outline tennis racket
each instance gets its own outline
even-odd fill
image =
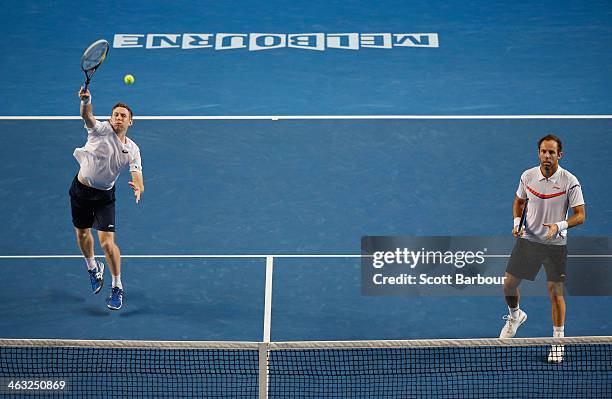
[[[109,43],[105,40],[101,39],[91,44],[85,51],[81,60],[81,67],[85,74],[85,80],[83,88],[83,91],[87,91],[93,75],[99,66],[102,64],[106,57],[109,49]]]
[[[526,219],[527,213],[528,208],[527,207],[529,199],[530,198],[526,198],[523,207],[522,214],[520,222],[518,226],[517,233],[519,236],[520,238],[520,233],[521,231],[525,226]]]

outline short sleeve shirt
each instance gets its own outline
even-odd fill
[[[79,163],[81,175],[88,183],[92,187],[102,190],[108,190],[112,189],[122,169],[129,166],[130,172],[142,172],[142,166],[140,152],[139,148],[131,139],[126,137],[126,142],[122,143],[119,139],[108,121],[103,122],[97,121],[95,125],[92,129],[86,127],[88,135],[86,144],[82,147],[76,148],[73,154]]]
[[[550,224],[562,221],[567,218],[568,209],[585,204],[579,180],[568,171],[560,167],[550,178],[546,179],[542,174],[539,166],[527,170],[522,174],[516,194],[520,198],[524,199],[529,198],[526,217],[524,238],[531,241],[548,244],[559,245],[565,245],[567,241],[567,231],[562,232],[550,240],[545,240],[549,229],[542,224]]]

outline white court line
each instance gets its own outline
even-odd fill
[[[276,255],[272,254],[265,255],[257,254],[250,255],[216,254],[174,254],[152,255],[123,255],[122,253],[121,258],[266,258],[270,257],[277,258],[358,258],[362,256],[353,254],[349,255],[335,254],[328,255],[320,254],[306,254],[302,255],[296,254],[280,254]],[[0,259],[52,259],[75,258],[82,258],[82,255],[0,255]],[[99,258],[103,258],[105,255],[95,255]]]
[[[607,115],[602,115],[277,115],[233,116],[171,116],[135,116],[134,120],[271,120],[275,121],[280,120],[403,120],[460,120],[531,119],[612,119],[612,115]],[[81,120],[80,116],[73,115],[71,116],[0,116],[0,120]],[[109,119],[111,116],[96,116],[100,119]]]
[[[220,254],[174,254],[152,255],[123,255],[122,253],[121,258],[142,258],[146,259],[167,258],[193,258],[249,258],[253,259],[262,258],[336,258],[361,258],[363,255],[355,254],[280,254],[276,255],[272,254],[266,255],[256,254],[250,255]],[[0,255],[0,259],[59,259],[82,258],[82,255]],[[612,254],[593,254],[571,255],[567,257],[574,258],[612,258]],[[486,258],[505,258],[510,257],[510,254],[494,254],[490,255],[482,255]],[[99,258],[104,258],[104,255],[95,255]]]

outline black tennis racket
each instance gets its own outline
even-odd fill
[[[93,75],[97,69],[103,62],[108,54],[109,44],[106,40],[101,39],[91,44],[85,51],[81,60],[81,67],[85,74],[85,80],[83,88],[83,91],[87,91]]]
[[[521,231],[525,226],[526,219],[527,213],[528,208],[527,207],[529,199],[530,198],[526,198],[523,207],[522,214],[520,222],[518,226],[517,233],[520,238],[520,233]]]

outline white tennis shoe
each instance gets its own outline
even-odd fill
[[[503,319],[506,320],[506,323],[502,329],[500,335],[499,339],[505,339],[512,338],[515,336],[518,329],[527,319],[527,314],[523,311],[519,309],[519,314],[517,318],[513,318],[512,316],[508,315],[504,316]]]
[[[552,345],[548,357],[548,362],[551,363],[560,363],[563,361],[564,353],[564,345]]]

